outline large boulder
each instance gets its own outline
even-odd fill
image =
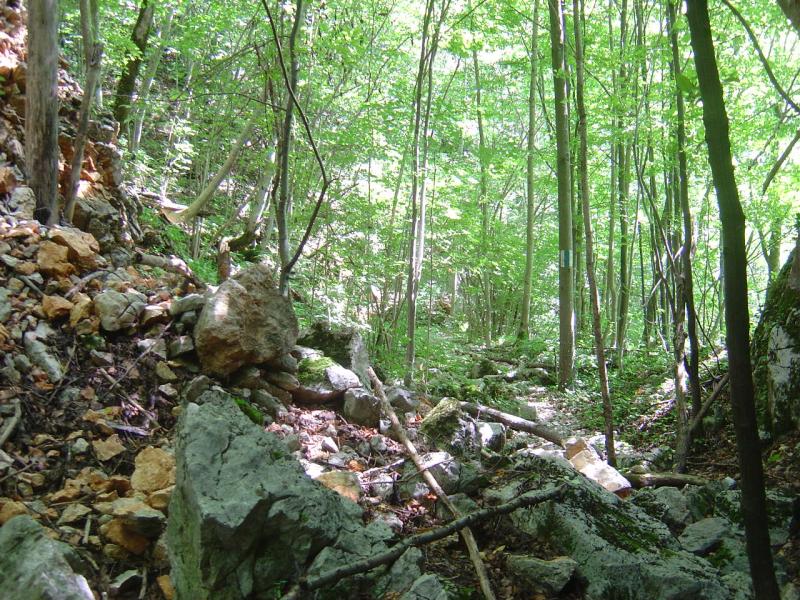
[[[326,355],[344,367],[356,373],[364,386],[370,388],[370,383],[368,371],[370,365],[368,353],[363,338],[353,327],[332,328],[329,322],[319,321],[314,323],[308,331],[304,331],[298,341],[300,345],[321,350]]]
[[[754,375],[757,405],[760,422],[769,430],[777,434],[792,430],[800,426],[800,250],[796,247],[777,277],[770,286],[762,315],[753,336]]]
[[[691,598],[701,600],[729,600],[733,591],[720,581],[718,571],[706,560],[683,549],[665,524],[650,517],[642,510],[575,472],[558,460],[529,455],[516,467],[529,473],[529,480],[523,485],[543,489],[566,480],[569,484],[563,498],[513,512],[509,517],[516,528],[545,542],[558,552],[568,556],[577,562],[577,573],[586,583],[585,596],[586,600],[610,600],[620,598],[628,600],[672,600],[676,598]],[[502,502],[519,495],[521,483],[516,482],[487,494],[489,501]]]
[[[84,576],[74,571],[85,571],[86,567],[76,552],[69,545],[52,539],[47,534],[47,530],[27,515],[13,517],[0,528],[0,596],[17,600],[94,600],[94,596]]]
[[[425,417],[420,426],[420,431],[430,443],[457,456],[473,455],[477,453],[481,445],[481,437],[475,420],[461,409],[457,400],[450,398],[443,398]]]
[[[322,403],[342,400],[346,391],[362,386],[360,380],[355,373],[339,364],[328,356],[323,356],[315,351],[305,352],[305,357],[298,362],[298,386],[290,392],[294,400],[301,403]]]
[[[313,575],[384,551],[392,535],[388,527],[375,523],[365,527],[362,523],[362,510],[358,505],[310,479],[282,441],[254,424],[241,412],[230,395],[219,391],[207,390],[186,406],[178,426],[176,449],[177,466],[175,491],[172,496],[167,534],[172,566],[172,577],[178,598],[228,600],[250,598],[273,598],[283,585],[307,571]],[[346,579],[318,597],[374,597],[381,590],[401,591],[389,570],[378,569],[368,574]],[[419,563],[419,552],[414,550],[416,559],[409,561],[408,568]]]
[[[268,268],[262,265],[255,265],[245,269],[231,279],[225,281],[204,306],[194,330],[196,350],[204,370],[212,374],[226,376],[246,365],[266,363],[288,353],[294,345],[298,334],[298,323],[289,300],[281,296]]]

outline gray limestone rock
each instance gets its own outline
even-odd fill
[[[190,311],[200,311],[206,303],[206,297],[200,294],[193,293],[182,297],[173,299],[170,305],[169,312],[171,316],[176,317]]]
[[[122,293],[114,290],[106,290],[94,297],[94,308],[101,321],[101,326],[105,331],[114,332],[130,328],[135,325],[139,314],[148,302],[143,294],[134,291]]]
[[[457,456],[462,456],[476,453],[480,446],[480,438],[475,420],[460,409],[458,401],[450,398],[443,398],[425,417],[420,426],[420,432],[432,443],[437,447],[450,452]]]
[[[502,423],[486,422],[478,422],[476,423],[482,446],[494,451],[500,451],[504,447],[506,440],[506,428]]]
[[[17,600],[94,600],[94,596],[85,578],[74,571],[84,571],[85,568],[76,552],[67,544],[53,540],[46,534],[46,530],[29,516],[25,515],[13,518],[0,528],[0,596]]]
[[[303,403],[318,403],[342,399],[347,389],[358,388],[361,384],[355,373],[338,364],[332,359],[326,356],[310,356],[300,360],[298,366],[298,376],[299,386],[290,392],[295,401]]]
[[[188,403],[179,420],[176,447],[176,485],[170,505],[167,535],[172,566],[172,577],[178,598],[225,600],[268,597],[311,563],[311,572],[321,572],[330,567],[375,554],[385,549],[392,534],[388,527],[363,527],[362,511],[357,505],[309,478],[281,440],[250,422],[228,394],[210,389],[197,397],[200,404]],[[322,591],[321,597],[353,597],[374,587],[374,573],[349,578],[339,583],[334,591]]]
[[[357,424],[369,427],[377,428],[381,413],[380,401],[372,395],[366,388],[357,388],[349,389],[345,392],[343,413],[345,418],[349,421]]]
[[[515,580],[519,580],[525,583],[529,588],[551,596],[559,594],[572,578],[578,566],[575,561],[567,557],[558,557],[551,560],[545,560],[530,556],[520,555],[508,555],[506,559],[506,564],[510,572],[515,576]]]
[[[328,323],[321,320],[312,325],[310,329],[304,332],[298,341],[299,344],[320,350],[339,364],[355,373],[363,386],[369,387],[370,383],[368,373],[369,365],[369,358],[363,338],[353,327],[334,328]]]
[[[6,288],[0,286],[0,323],[6,322],[11,313],[11,305],[9,299],[11,292]]]
[[[58,383],[63,377],[63,369],[59,360],[51,354],[48,347],[36,337],[35,332],[28,332],[24,334],[24,345],[26,353],[32,362],[38,366],[45,372],[52,383]]]
[[[262,265],[254,265],[243,270],[231,279],[226,280],[204,306],[194,330],[197,353],[204,370],[216,375],[228,375],[245,365],[266,363],[288,353],[294,345],[298,334],[298,326],[296,317],[288,299],[282,297],[272,279],[270,270]]]
[[[420,401],[416,397],[413,392],[400,386],[391,386],[386,389],[386,396],[391,406],[401,413],[412,412],[416,412],[420,405]]]
[[[416,580],[410,589],[401,596],[399,600],[448,600],[449,596],[444,586],[437,576],[430,574],[426,574]]]
[[[733,525],[727,519],[719,517],[709,517],[688,525],[679,538],[679,541],[685,550],[701,556],[705,555],[713,550],[719,545],[723,538],[729,535]]]

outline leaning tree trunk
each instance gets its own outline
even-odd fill
[[[35,217],[40,221],[52,224],[58,221],[58,106],[58,86],[57,75],[59,51],[58,46],[58,0],[29,0],[29,7],[27,52],[28,50],[26,102],[25,136],[26,144],[25,153],[28,182],[36,197]]]
[[[749,314],[747,292],[747,260],[745,242],[745,220],[740,202],[733,168],[730,144],[729,126],[710,27],[707,0],[687,0],[687,14],[693,51],[703,105],[703,118],[710,165],[719,206],[722,230],[724,273],[726,339],[729,359],[731,404],[736,436],[742,487],[741,508],[745,528],[748,556],[756,600],[777,600],[780,596],[775,576],[769,534],[759,436],[757,428],[751,363],[749,349]]]

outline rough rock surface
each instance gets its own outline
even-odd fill
[[[513,524],[523,532],[545,539],[558,551],[578,562],[580,575],[586,582],[585,599],[590,600],[610,600],[617,597],[632,600],[664,600],[678,598],[695,598],[701,600],[727,600],[733,591],[719,580],[716,570],[706,561],[683,550],[665,525],[649,516],[636,506],[623,500],[556,461],[544,457],[528,456],[519,467],[533,474],[529,485],[539,486],[553,480],[570,480],[570,485],[563,499],[557,502],[552,501],[513,513],[510,517]],[[509,499],[519,492],[519,483],[512,483],[504,489],[491,491],[490,497],[497,502]]]
[[[370,386],[368,371],[370,364],[366,346],[360,334],[352,328],[333,329],[328,322],[319,321],[313,324],[308,332],[304,332],[298,343],[302,345],[318,349],[344,367],[356,373],[362,384],[366,387]]]
[[[13,518],[0,528],[0,596],[17,600],[94,600],[94,596],[85,578],[73,570],[83,570],[80,559],[75,551],[68,545],[51,539],[44,528],[30,517],[24,515]]]
[[[204,370],[216,375],[228,375],[245,365],[265,363],[289,352],[294,345],[298,334],[297,320],[289,301],[281,296],[273,281],[270,270],[262,265],[255,265],[245,269],[231,279],[225,281],[204,306],[194,330],[196,349]]]
[[[298,387],[290,392],[295,401],[302,403],[322,403],[341,399],[347,390],[360,387],[361,383],[357,375],[352,371],[342,366],[327,356],[316,355],[303,358],[298,362]]]
[[[758,357],[754,367],[754,378],[757,406],[761,422],[774,433],[782,433],[800,427],[800,282],[796,282],[792,275],[793,269],[800,270],[800,251],[796,248],[769,289],[763,313],[753,336],[753,356]]]
[[[170,507],[168,534],[173,580],[178,598],[207,599],[232,599],[268,596],[309,565],[312,573],[339,564],[372,555],[384,548],[392,533],[384,524],[362,525],[362,510],[355,504],[308,478],[282,441],[251,423],[226,393],[208,390],[197,398],[201,404],[188,404],[180,419],[176,446],[177,480]],[[340,583],[336,592],[354,597],[361,578],[351,578]],[[364,582],[366,589],[373,589],[373,582]]]

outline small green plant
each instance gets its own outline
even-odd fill
[[[234,397],[234,401],[243,413],[254,423],[260,426],[264,424],[264,416],[262,412],[253,406],[243,398]]]

